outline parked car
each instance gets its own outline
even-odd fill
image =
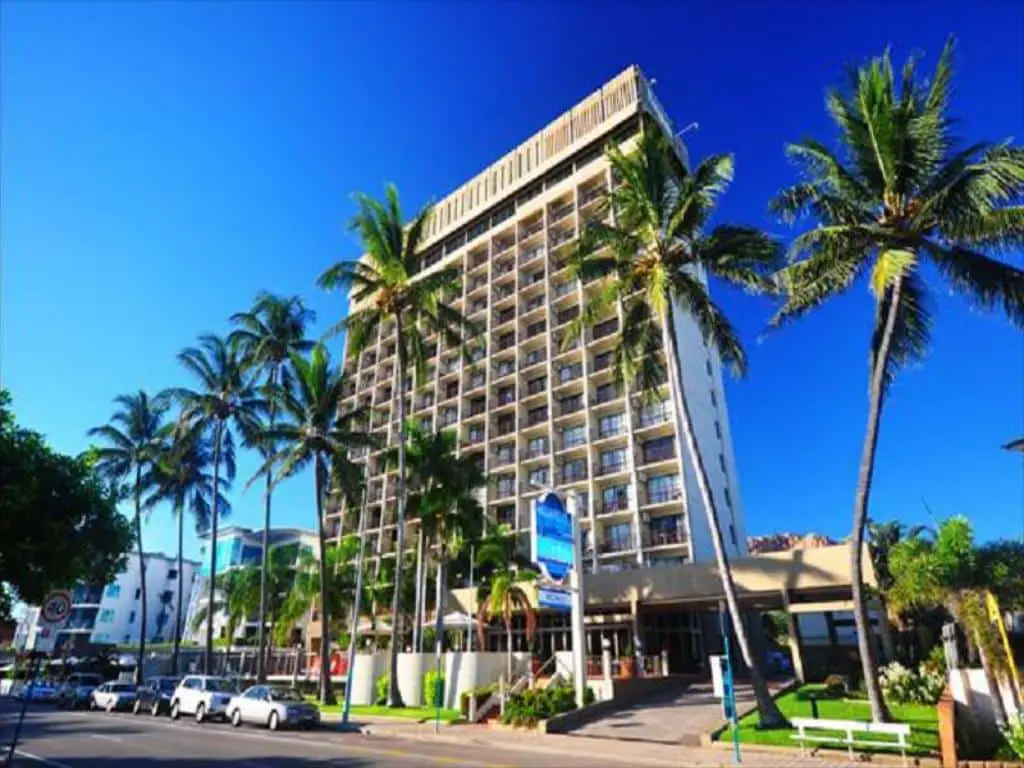
[[[104,683],[93,690],[90,701],[90,709],[102,709],[108,712],[112,712],[119,709],[128,709],[136,699],[136,686],[130,683],[112,681]]]
[[[18,690],[15,696],[18,700],[25,700],[27,697],[30,702],[53,703],[57,700],[58,688],[55,682],[47,678],[40,678],[33,681],[26,681],[22,687]]]
[[[191,714],[199,724],[208,717],[217,717],[223,720],[227,719],[227,707],[237,688],[224,678],[209,676],[193,675],[185,677],[175,690],[172,696],[170,711],[171,718],[176,719],[182,714]]]
[[[76,708],[80,706],[88,706],[94,689],[103,683],[102,675],[92,673],[72,673],[60,688],[57,697],[57,706],[65,708]]]
[[[265,725],[271,730],[276,730],[285,725],[307,728],[316,726],[320,720],[319,710],[293,690],[263,685],[257,685],[232,698],[228,706],[228,715],[233,726],[238,727],[245,723]]]
[[[133,713],[137,715],[144,710],[149,712],[153,716],[157,716],[163,711],[169,711],[172,697],[180,681],[173,677],[154,677],[147,680],[145,684],[137,688],[136,699],[133,705]]]

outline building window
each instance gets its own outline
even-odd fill
[[[724,454],[720,453],[719,456],[719,462],[721,470],[724,474],[727,472],[726,464]]]
[[[674,474],[668,474],[652,477],[647,480],[647,501],[652,504],[665,502],[679,498],[681,495],[681,488],[678,475]]]
[[[107,586],[105,590],[105,596],[109,598],[118,598],[120,595],[121,588],[119,584],[114,583]]]
[[[577,459],[566,462],[563,467],[562,474],[562,482],[571,482],[586,479],[587,475],[586,463],[585,459]]]
[[[128,622],[130,624],[134,623],[136,617],[136,613],[134,610],[130,612]]]
[[[98,617],[98,621],[104,623],[108,623],[113,621],[115,617],[115,611],[112,609],[105,609],[100,612]]]
[[[602,474],[607,474],[624,470],[626,467],[626,448],[618,448],[616,449],[602,451],[600,455],[600,466]]]
[[[629,505],[629,493],[627,485],[608,486],[602,490],[602,507],[601,511],[605,513],[614,511],[627,509]]]
[[[497,521],[499,525],[504,525],[515,526],[516,509],[515,505],[503,505],[498,507],[497,512]]]
[[[708,375],[711,376],[713,373],[711,361],[712,360],[708,359],[706,361],[706,370]]]
[[[673,436],[665,436],[645,442],[642,447],[645,462],[652,462],[666,460],[674,457],[675,453],[673,440]]]
[[[724,496],[727,506],[731,509],[733,505],[729,488],[725,486],[724,491]]]
[[[562,432],[563,448],[567,449],[581,445],[586,441],[586,437],[585,426],[584,425],[563,429]]]
[[[549,485],[549,469],[546,467],[531,470],[528,476],[529,482],[533,485],[545,486]]]
[[[178,573],[177,569],[172,568],[168,570],[167,579],[169,580],[173,580],[177,579]]]
[[[606,527],[604,534],[604,545],[602,548],[604,551],[615,552],[626,550],[632,548],[632,531],[630,523],[621,523]]]
[[[134,599],[138,601],[141,597],[141,588],[137,588],[135,591]]]
[[[716,394],[714,390],[710,390],[710,396],[711,402],[713,406],[717,407],[717,398]]]
[[[624,431],[625,423],[625,417],[623,413],[601,416],[599,423],[599,437],[604,438],[620,434]]]
[[[722,439],[722,433],[720,424],[717,420],[714,422],[714,426],[717,438],[720,440]]]
[[[497,485],[497,491],[498,497],[505,497],[513,494],[515,481],[513,476],[503,476],[498,478]]]
[[[529,440],[527,447],[527,458],[532,458],[545,455],[548,453],[548,442],[546,437],[537,437]]]
[[[738,540],[736,530],[735,524],[732,522],[730,522],[729,527],[730,537],[732,541],[734,548],[738,550],[739,548]]]

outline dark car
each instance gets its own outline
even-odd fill
[[[93,690],[104,682],[101,675],[92,673],[72,673],[60,688],[56,698],[58,706],[66,708],[88,707]]]
[[[143,711],[148,711],[152,716],[157,716],[162,712],[168,712],[170,708],[170,702],[173,694],[179,682],[179,678],[169,677],[152,677],[143,685],[138,687],[136,699],[133,706],[133,713],[138,714]]]

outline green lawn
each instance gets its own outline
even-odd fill
[[[939,751],[937,715],[935,706],[906,704],[890,706],[894,719],[911,725],[910,754],[922,755],[935,753]],[[798,747],[798,741],[790,737],[796,732],[791,729],[757,730],[758,714],[754,712],[739,720],[740,743],[746,743],[793,747]],[[870,721],[870,707],[866,699],[842,698],[838,699],[824,699],[817,702],[819,718]],[[779,708],[787,718],[798,717],[813,717],[812,706],[807,694],[821,692],[824,686],[808,684],[776,698]],[[727,729],[718,736],[721,741],[731,740],[731,732]],[[882,748],[864,748],[860,751],[889,751]],[[845,749],[842,745],[822,745],[818,746]],[[821,731],[818,735],[832,735],[826,731]]]
[[[351,717],[388,717],[400,719],[425,720],[434,720],[437,715],[435,708],[419,707],[390,708],[385,706],[365,705],[352,705],[350,712]],[[451,722],[459,719],[463,716],[458,710],[440,709],[440,719],[444,722]],[[315,697],[306,697],[310,702],[316,704],[322,713],[341,714],[342,703],[326,707],[318,704]]]

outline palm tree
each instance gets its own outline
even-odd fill
[[[507,678],[511,682],[513,650],[512,632],[513,616],[518,610],[524,614],[527,639],[534,637],[536,630],[536,615],[521,584],[536,581],[537,573],[524,565],[524,559],[517,554],[515,537],[508,525],[503,524],[489,534],[481,543],[476,552],[477,563],[485,569],[482,577],[480,591],[487,594],[480,602],[478,613],[478,639],[481,650],[486,650],[486,626],[499,616],[505,626],[507,647]]]
[[[191,514],[197,534],[203,534],[210,528],[212,499],[214,484],[211,472],[212,452],[209,437],[194,432],[182,434],[180,429],[172,429],[167,435],[154,468],[154,488],[144,504],[148,510],[162,502],[170,503],[173,514],[177,517],[177,595],[175,628],[173,641],[172,674],[178,676],[181,635],[184,628],[182,617],[184,601],[183,565],[184,521],[186,509]],[[222,464],[228,477],[234,477],[234,452],[222,452]],[[221,518],[230,512],[230,501],[218,491],[218,508]],[[220,487],[226,490],[230,488],[230,481],[222,481]]]
[[[280,447],[266,459],[259,473],[274,465],[280,465],[273,480],[275,484],[312,464],[317,517],[320,563],[327,563],[326,526],[324,506],[332,476],[352,477],[356,472],[338,468],[350,464],[347,451],[372,444],[368,435],[353,428],[353,424],[365,422],[365,413],[358,409],[342,414],[338,408],[345,385],[345,380],[340,370],[332,366],[329,354],[321,343],[313,347],[308,359],[293,353],[291,358],[295,381],[291,392],[280,388],[277,393],[278,407],[284,420],[266,432],[269,443]],[[322,622],[321,657],[321,703],[334,704],[329,674],[330,612],[327,569],[320,567],[319,586]],[[343,490],[350,496],[358,496],[358,488],[351,485]]]
[[[266,398],[268,402],[267,426],[272,430],[276,419],[276,408],[272,392],[278,387],[288,387],[290,383],[289,363],[291,354],[307,352],[313,344],[305,338],[307,324],[315,321],[315,313],[305,307],[302,299],[297,296],[286,298],[262,291],[256,297],[250,310],[232,315],[231,320],[238,327],[229,334],[228,341],[241,347],[245,368],[257,371],[262,378]],[[265,474],[264,503],[264,518],[261,567],[262,571],[258,634],[257,682],[264,683],[266,678],[264,647],[267,616],[268,584],[269,533],[271,521],[273,465],[268,465]],[[273,446],[259,445],[264,460],[274,451]]]
[[[687,398],[680,379],[680,355],[674,319],[680,312],[692,319],[706,342],[738,376],[746,372],[746,357],[736,332],[720,308],[711,300],[704,273],[753,292],[769,287],[768,273],[778,265],[778,246],[756,228],[723,225],[704,233],[717,199],[734,176],[731,155],[712,155],[692,170],[678,160],[660,131],[646,124],[635,151],[627,155],[614,146],[606,152],[617,182],[603,201],[615,218],[612,224],[597,218],[588,224],[573,262],[573,273],[584,282],[601,279],[563,342],[566,348],[588,327],[619,309],[622,313],[621,329],[613,355],[613,374],[618,383],[635,380],[643,398],[651,399],[667,375],[678,433],[691,460],[737,642],[752,683],[763,727],[775,727],[786,722],[768,691],[742,621],[734,583],[723,541],[717,510],[695,434]]]
[[[410,495],[409,510],[420,520],[425,540],[434,550],[437,568],[435,596],[435,663],[439,676],[443,646],[443,623],[445,607],[446,571],[450,557],[468,544],[476,544],[481,536],[484,512],[478,500],[478,492],[485,484],[484,473],[472,457],[457,457],[457,434],[453,429],[429,434],[411,424],[408,455],[412,478],[416,478],[415,491]],[[431,701],[435,694],[430,691]]]
[[[778,274],[787,299],[773,321],[774,326],[796,318],[849,288],[868,271],[876,304],[869,358],[868,416],[855,496],[851,548],[852,583],[859,651],[874,719],[888,719],[878,680],[862,580],[862,552],[882,406],[892,380],[902,366],[920,360],[927,350],[931,329],[927,287],[921,267],[927,259],[946,283],[942,290],[956,291],[982,310],[1002,309],[1016,327],[1024,327],[1024,272],[992,256],[1024,241],[1024,149],[982,141],[965,146],[952,132],[954,121],[948,114],[953,48],[951,40],[942,52],[930,83],[918,82],[913,58],[905,64],[898,86],[888,51],[854,73],[849,94],[834,89],[827,96],[827,108],[837,126],[842,149],[838,155],[810,138],[786,148],[806,179],[778,194],[771,207],[788,222],[807,216],[815,225],[794,239],[788,250],[792,263]]]
[[[411,365],[418,380],[423,380],[429,355],[424,334],[438,334],[449,348],[459,348],[471,326],[461,313],[442,302],[442,296],[459,291],[459,271],[452,265],[421,275],[423,240],[431,210],[424,207],[407,226],[403,217],[396,188],[390,184],[386,190],[386,202],[382,203],[365,195],[356,196],[359,211],[351,226],[360,236],[366,254],[361,260],[340,262],[327,269],[317,281],[322,288],[348,290],[352,309],[347,317],[329,330],[328,336],[347,331],[348,354],[358,355],[377,338],[380,327],[393,322],[395,330],[397,359],[393,389],[397,392],[398,443],[396,500],[397,508],[396,566],[395,581],[400,584],[405,537],[406,479],[405,475],[407,371]],[[398,685],[397,665],[400,591],[396,589],[392,604],[394,640],[391,644],[389,706],[399,707],[403,704]]]
[[[96,448],[97,469],[118,487],[123,487],[132,497],[134,509],[134,520],[140,575],[139,643],[135,677],[137,683],[142,684],[147,622],[147,605],[146,572],[142,535],[143,496],[151,483],[152,469],[159,455],[163,422],[167,409],[167,404],[163,397],[151,398],[145,391],[141,390],[132,395],[119,395],[114,401],[118,406],[109,423],[89,430],[88,434],[103,441],[107,444]]]
[[[257,396],[251,377],[243,366],[239,347],[214,334],[200,337],[198,346],[187,348],[177,355],[179,362],[198,380],[198,389],[176,388],[167,391],[181,403],[180,425],[183,433],[211,434],[213,478],[210,515],[210,568],[208,590],[208,603],[214,605],[217,571],[217,544],[220,509],[221,465],[224,457],[232,455],[234,443],[233,430],[237,429],[243,434],[256,434],[256,418],[265,409],[265,402]],[[204,672],[210,673],[213,650],[213,611],[207,614]],[[228,466],[228,481],[233,479],[234,463]]]
[[[224,613],[226,620],[225,628],[227,645],[230,650],[239,626],[255,613],[258,606],[259,592],[259,571],[251,566],[230,569],[217,577],[216,584],[220,597],[214,602],[200,606],[193,615],[191,624],[194,631],[204,624],[211,622],[214,615],[220,612]],[[212,612],[209,605],[213,605]]]

